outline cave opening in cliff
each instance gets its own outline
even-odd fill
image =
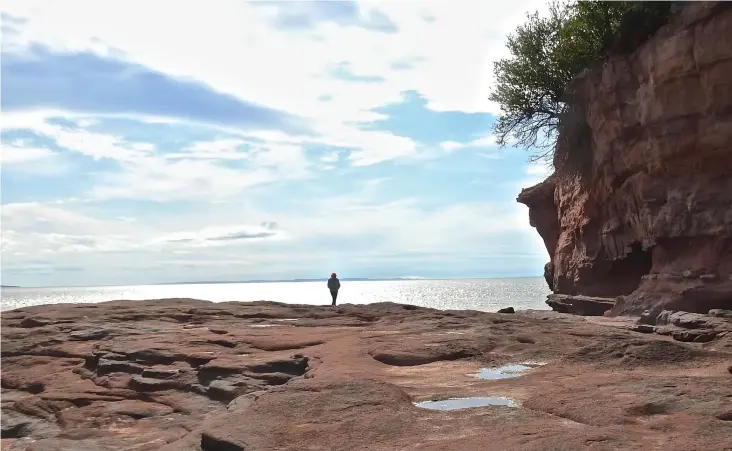
[[[611,267],[606,276],[610,296],[618,296],[630,294],[640,285],[643,276],[649,274],[652,268],[652,254],[651,249],[644,249],[640,243],[635,243],[631,247],[631,251],[624,258],[613,261]]]

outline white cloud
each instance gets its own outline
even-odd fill
[[[226,227],[210,227],[194,231],[177,232],[157,238],[150,243],[153,244],[171,244],[175,245],[180,244],[185,246],[198,247],[221,246],[230,246],[233,244],[248,242],[268,240],[278,240],[287,239],[289,235],[284,231],[278,228],[276,223],[272,222],[264,222],[256,226],[246,225],[238,225]]]
[[[311,119],[318,127],[319,143],[359,148],[349,159],[355,165],[368,165],[415,153],[414,143],[409,139],[382,132],[358,130],[352,123],[373,121],[383,116],[369,110],[388,103],[400,102],[404,90],[417,90],[428,98],[430,108],[440,111],[497,112],[496,106],[486,100],[492,80],[492,63],[506,54],[504,36],[523,20],[525,11],[544,8],[544,1],[528,0],[507,3],[423,1],[361,2],[362,14],[367,18],[372,7],[385,14],[398,26],[398,33],[383,33],[328,22],[320,23],[315,29],[288,33],[273,27],[266,8],[234,0],[221,0],[207,6],[203,15],[200,4],[159,0],[153,3],[136,0],[119,3],[99,2],[92,0],[47,1],[12,0],[3,5],[7,13],[31,19],[20,35],[12,38],[14,45],[37,40],[59,50],[91,50],[102,54],[119,56],[175,76],[189,77],[205,82],[214,88],[258,104],[287,111]],[[345,61],[354,73],[364,73],[383,77],[382,83],[357,83],[335,79],[327,75],[328,69]],[[418,70],[393,69],[394,61],[419,58]],[[164,34],[160,30],[160,23],[166,23]],[[424,15],[437,19],[428,22]],[[332,100],[323,103],[325,95]]]
[[[169,159],[179,159],[183,158],[198,159],[223,160],[241,160],[249,158],[249,154],[245,151],[242,151],[242,147],[247,145],[246,141],[239,139],[220,139],[212,141],[202,141],[196,142],[180,151],[182,152],[167,154],[165,157]]]
[[[18,129],[29,130],[53,140],[59,146],[95,159],[110,159],[122,161],[133,161],[139,157],[147,155],[154,149],[151,143],[129,143],[120,137],[81,130],[71,129],[48,123],[48,112],[34,112],[32,113],[16,113],[3,115],[3,130]],[[30,147],[29,143],[23,140],[12,142],[17,150],[11,150],[12,154],[21,154],[25,152],[48,155],[53,154],[50,150],[36,147]],[[94,121],[80,120],[77,124],[92,125]]]
[[[0,155],[0,164],[6,166],[34,162],[54,157],[55,153],[47,149],[32,147],[14,146],[3,146]]]
[[[496,139],[493,135],[487,135],[472,140],[468,142],[463,142],[447,141],[440,143],[441,148],[448,152],[454,152],[454,151],[466,148],[478,148],[495,147],[497,146]]]
[[[127,141],[121,137],[79,129],[70,129],[49,123],[48,112],[8,114],[9,120],[3,124],[5,129],[25,129],[53,140],[57,146],[69,151],[90,157],[95,160],[106,159],[115,161],[120,165],[111,172],[102,172],[94,175],[96,183],[90,191],[90,197],[97,199],[142,199],[160,201],[201,199],[215,201],[238,195],[248,188],[283,180],[300,180],[312,177],[313,164],[303,149],[302,140],[279,134],[262,134],[255,140],[244,138],[196,142],[178,152],[160,154],[152,143]],[[9,157],[15,162],[21,162],[22,156],[29,148],[10,148]],[[29,150],[38,156],[53,156],[58,155],[49,149],[37,147]],[[243,161],[247,166],[232,168],[225,163]],[[89,123],[82,118],[77,123]]]
[[[153,148],[150,143],[125,143],[123,139],[119,137],[103,134],[84,131],[73,131],[65,130],[60,127],[54,127],[52,131],[46,135],[56,140],[57,145],[96,159],[111,159],[121,161],[134,161],[149,154]]]

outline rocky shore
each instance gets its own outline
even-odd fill
[[[674,317],[633,320],[627,318],[583,317],[550,312],[486,313],[471,311],[443,311],[389,303],[358,306],[305,306],[270,303],[215,303],[183,299],[150,301],[120,301],[98,304],[37,306],[2,313],[2,450],[9,450],[327,450],[476,450],[732,450],[732,334],[718,334],[712,341],[683,343],[663,334],[648,334],[649,328],[676,327],[695,318]],[[422,400],[471,397],[495,397],[498,405],[452,410],[429,410],[414,404]],[[525,363],[523,373],[507,373],[483,380],[474,375],[482,369]],[[720,323],[730,318],[715,316]]]

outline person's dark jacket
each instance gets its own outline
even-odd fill
[[[329,278],[328,281],[327,285],[330,291],[338,291],[340,287],[340,282],[338,278]]]

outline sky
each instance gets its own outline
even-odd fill
[[[182,1],[7,0],[2,3],[2,284],[28,286],[111,285],[261,279],[321,278],[336,270],[341,278],[540,276],[548,257],[540,238],[529,225],[527,208],[514,200],[521,189],[541,181],[549,172],[545,165],[527,162],[531,152],[515,147],[498,148],[490,132],[500,108],[486,99],[493,86],[492,63],[506,55],[505,38],[532,11],[544,8],[544,1],[481,2],[469,1],[310,2]]]

